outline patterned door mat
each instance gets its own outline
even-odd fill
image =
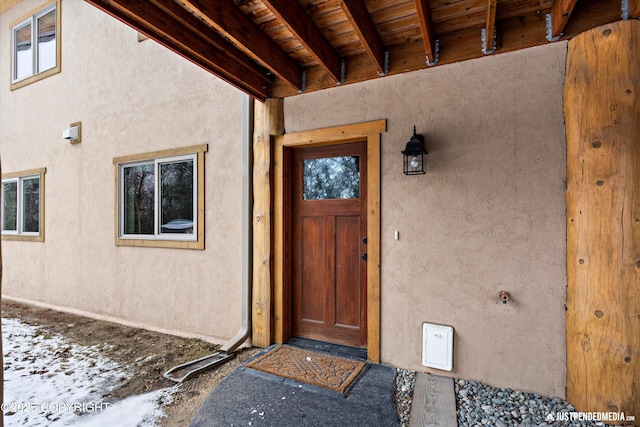
[[[327,355],[284,345],[278,345],[261,356],[248,363],[247,367],[273,375],[299,382],[319,387],[340,393],[345,394],[365,367],[365,362]]]

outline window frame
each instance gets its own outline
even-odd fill
[[[45,179],[46,167],[18,172],[2,174],[2,187],[0,190],[2,197],[0,197],[0,225],[2,240],[29,241],[44,242],[45,234],[45,223],[44,219],[45,211]],[[38,221],[39,227],[39,232],[23,232],[22,216],[23,194],[23,181],[34,178],[39,178],[39,216]],[[4,231],[4,184],[7,182],[17,182],[16,209],[16,230]]]
[[[118,157],[113,159],[115,170],[115,242],[116,246],[130,246],[153,247],[197,249],[204,249],[204,153],[209,149],[207,144],[193,146]],[[194,228],[193,233],[187,236],[179,233],[161,233],[160,226],[159,198],[160,194],[159,181],[160,177],[158,172],[155,172],[154,183],[154,234],[124,234],[124,167],[154,163],[154,171],[159,171],[159,165],[193,159],[194,175]]]
[[[51,0],[17,20],[10,24],[11,34],[11,59],[10,90],[14,90],[61,72],[61,0]],[[38,72],[37,68],[38,54],[38,20],[53,10],[55,10],[56,27],[55,32],[56,50],[55,54],[56,62],[54,67]],[[18,79],[16,78],[17,56],[17,47],[16,34],[18,30],[25,27],[27,25],[31,25],[32,55],[32,73],[30,76]]]

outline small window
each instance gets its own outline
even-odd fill
[[[202,184],[204,175],[204,153],[207,149],[206,145],[198,146],[132,156],[127,156],[114,159],[117,176],[117,230],[116,245],[192,248],[204,249],[203,217],[204,207],[204,189]]]
[[[44,241],[44,174],[45,168],[2,175],[2,197],[1,214],[2,238],[6,240],[19,240]]]
[[[12,24],[12,61],[11,90],[13,90],[56,73],[60,72],[60,13],[59,0],[56,0],[31,13],[26,17]]]
[[[360,181],[359,160],[359,156],[341,156],[339,157],[333,157],[304,160],[303,165],[303,200],[309,200],[342,199],[360,198]]]

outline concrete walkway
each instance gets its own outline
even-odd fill
[[[346,397],[334,392],[324,391],[304,386],[290,380],[276,379],[248,368],[239,367],[220,383],[208,397],[190,424],[191,427],[232,426],[296,426],[300,425],[315,426],[398,426],[398,418],[394,399],[395,383],[395,369],[379,365],[371,365],[367,371]]]
[[[316,426],[398,426],[399,422],[394,396],[396,369],[387,366],[371,364],[346,397],[338,393],[266,374],[246,367],[246,363],[234,371],[217,386],[207,398],[192,421],[189,427],[234,426],[297,426],[301,425]],[[411,425],[430,427],[457,427],[457,421],[453,379],[417,373],[411,413]]]

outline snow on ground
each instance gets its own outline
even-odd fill
[[[44,330],[22,323],[19,319],[2,318],[2,332],[4,359],[4,402],[1,409],[4,415],[5,426],[81,426],[85,427],[120,426],[153,426],[156,419],[163,416],[162,405],[171,403],[171,390],[161,390],[131,397],[115,402],[108,400],[109,393],[126,381],[130,373],[126,367],[102,356],[98,346],[87,347],[69,343],[61,335],[50,335]]]

